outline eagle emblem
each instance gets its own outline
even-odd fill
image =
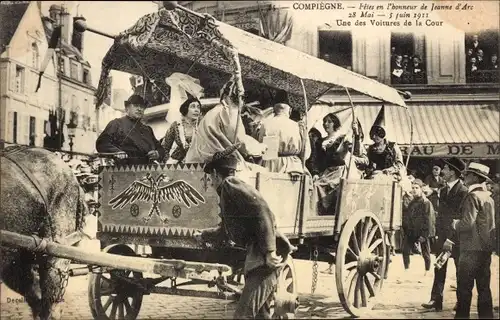
[[[152,206],[147,216],[143,218],[145,222],[148,222],[154,214],[158,215],[163,223],[168,223],[168,218],[162,216],[158,205],[162,202],[176,201],[184,205],[189,209],[192,205],[197,206],[201,203],[205,203],[205,199],[197,190],[184,180],[178,180],[174,182],[169,178],[162,174],[155,178],[148,172],[147,175],[135,181],[124,190],[108,202],[112,209],[123,208],[128,204],[136,201],[153,202]],[[167,183],[166,185],[160,186],[161,183]]]

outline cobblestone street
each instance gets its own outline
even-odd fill
[[[433,277],[431,272],[424,278],[424,270],[423,259],[417,256],[412,256],[412,266],[408,272],[404,272],[401,255],[396,255],[393,259],[389,279],[384,283],[383,296],[369,316],[371,318],[453,318],[454,293],[450,285],[455,281],[454,276],[453,263],[450,263],[448,273],[449,277],[446,286],[444,311],[439,313],[426,311],[420,307],[421,303],[428,301]],[[154,294],[144,298],[138,319],[178,319],[185,318],[189,319],[204,318],[214,319],[231,318],[234,310],[234,302],[204,298],[175,296]],[[297,318],[348,318],[349,314],[342,308],[335,286],[335,279],[334,275],[319,273],[318,286],[315,294],[311,296],[311,275],[312,265],[310,261],[296,260],[296,267],[299,277],[299,289],[301,305],[297,314]],[[84,276],[70,279],[63,306],[63,319],[92,319],[88,304],[87,291],[87,283],[88,277]],[[29,309],[19,296],[2,284],[1,291],[1,319],[17,320],[31,318]],[[499,256],[494,256],[492,264],[492,281],[491,285],[494,301],[494,306],[499,307],[499,278]],[[474,289],[472,317],[477,319],[476,306],[476,293]],[[324,262],[319,264],[319,270],[325,270],[327,266]],[[498,308],[494,313],[498,319]]]

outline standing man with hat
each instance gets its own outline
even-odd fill
[[[96,142],[96,148],[98,152],[107,153],[116,153],[117,158],[122,159],[126,159],[127,164],[146,164],[156,160],[163,159],[165,152],[159,141],[155,137],[152,128],[142,123],[145,109],[147,105],[146,101],[139,95],[133,94],[125,103],[126,116],[112,120],[101,133]]]
[[[234,315],[234,319],[251,319],[258,318],[271,319],[271,309],[268,302],[276,290],[277,280],[277,270],[282,264],[282,259],[278,255],[286,255],[296,249],[276,229],[275,216],[257,189],[234,176],[239,160],[233,152],[241,146],[237,144],[229,147],[221,152],[217,152],[213,155],[212,160],[205,165],[204,171],[211,176],[212,184],[219,196],[222,223],[219,228],[206,229],[194,237],[205,242],[222,242],[231,243],[235,246],[246,248],[246,257],[244,265],[245,285]]]
[[[452,228],[458,232],[460,245],[460,259],[458,264],[457,287],[457,296],[458,300],[455,318],[460,319],[469,319],[472,294],[475,282],[478,295],[478,301],[477,306],[479,319],[489,319],[493,318],[492,296],[490,287],[491,273],[491,256],[494,248],[493,237],[495,226],[494,202],[486,188],[485,182],[489,180],[489,167],[472,161],[465,171],[465,183],[468,187],[468,193],[461,206],[461,219],[453,219]]]
[[[458,278],[458,264],[460,256],[459,245],[458,239],[454,231],[451,227],[453,219],[459,219],[460,205],[467,194],[467,188],[460,180],[461,174],[467,165],[463,161],[457,158],[451,158],[444,161],[442,172],[443,177],[446,182],[445,187],[440,190],[439,197],[440,199],[436,217],[436,238],[434,250],[438,256],[442,251],[450,251],[457,270],[457,280]],[[434,268],[434,279],[430,301],[421,305],[427,309],[435,309],[442,312],[443,304],[443,295],[448,263],[447,261],[440,269]]]

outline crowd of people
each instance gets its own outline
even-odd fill
[[[425,264],[425,273],[431,270],[431,254],[435,253],[437,261],[434,268],[434,279],[429,302],[422,304],[425,309],[443,310],[444,290],[449,256],[454,262],[456,271],[457,289],[455,309],[457,318],[469,318],[472,293],[475,282],[478,295],[478,310],[479,318],[493,318],[493,311],[490,285],[491,273],[490,268],[492,251],[499,252],[498,242],[499,236],[498,228],[500,209],[500,179],[496,176],[491,178],[489,167],[472,161],[468,166],[458,158],[449,159],[436,161],[432,168],[432,172],[424,180],[416,179],[412,181],[413,192],[407,197],[403,212],[403,262],[406,270],[410,265],[410,256],[414,251],[423,256]]]
[[[398,52],[397,47],[391,47],[391,84],[426,84],[427,80],[426,69],[421,57],[418,55],[404,55]]]
[[[498,82],[498,53],[492,52],[489,56],[485,54],[484,49],[480,43],[478,35],[474,35],[472,38],[472,42],[466,47],[466,76],[468,82]]]
[[[475,280],[478,285],[480,316],[492,315],[492,304],[489,284],[492,243],[489,237],[495,227],[493,201],[483,185],[488,181],[488,167],[472,163],[466,169],[462,161],[454,158],[435,165],[432,174],[423,181],[407,176],[401,152],[397,144],[386,138],[383,106],[369,133],[372,143],[366,150],[362,144],[363,132],[357,119],[350,124],[353,140],[349,134],[340,133],[341,122],[334,112],[323,117],[323,127],[327,134],[324,138],[317,129],[306,130],[303,118],[295,121],[290,118],[292,108],[286,99],[273,102],[273,115],[257,124],[242,120],[240,107],[245,105],[238,82],[230,80],[221,90],[220,103],[202,116],[200,98],[188,92],[179,107],[181,118],[172,123],[162,139],[157,140],[151,128],[141,122],[147,104],[141,96],[134,95],[125,102],[127,116],[111,121],[96,141],[97,152],[113,153],[129,164],[147,164],[157,162],[186,163],[205,163],[205,172],[211,175],[221,203],[222,227],[201,233],[200,238],[224,237],[248,249],[245,267],[246,285],[237,310],[237,316],[255,316],[266,312],[265,302],[276,280],[275,273],[268,271],[278,265],[278,251],[289,253],[296,249],[276,229],[274,217],[266,202],[258,192],[239,175],[235,177],[237,171],[261,171],[287,173],[293,176],[307,174],[313,178],[318,214],[334,214],[339,182],[349,167],[359,178],[374,179],[380,178],[411,181],[411,190],[405,190],[403,220],[404,239],[403,252],[405,268],[409,268],[409,254],[417,243],[424,258],[426,271],[431,269],[431,252],[449,251],[457,267],[457,316],[469,317],[472,288]],[[430,300],[424,307],[442,310],[446,263],[442,268],[435,268],[435,277]],[[248,215],[262,222],[255,224],[247,222]],[[270,138],[277,140],[276,147],[266,145]],[[277,153],[273,156],[266,157],[270,147]],[[236,205],[233,200],[236,194],[239,200]],[[252,208],[243,212],[238,208]]]

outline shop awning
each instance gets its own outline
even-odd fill
[[[386,123],[388,138],[398,143],[405,155],[409,153],[413,156],[436,157],[448,157],[457,156],[467,158],[500,158],[500,104],[472,104],[408,104],[408,111],[404,108],[396,106],[386,106]],[[364,104],[356,105],[356,114],[364,129],[365,135],[365,144],[371,144],[368,133],[380,109],[380,106]],[[350,121],[351,112],[347,105],[337,105],[330,108],[333,112],[345,109],[338,114],[341,121]],[[413,118],[413,148],[409,151],[411,133],[409,115]],[[321,125],[321,120],[317,125]]]

